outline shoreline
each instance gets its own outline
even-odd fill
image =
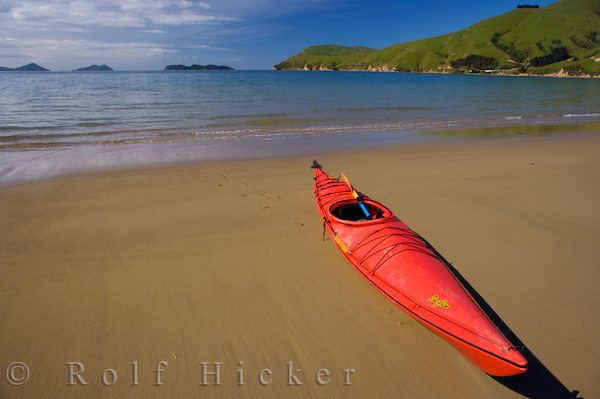
[[[329,173],[345,172],[359,190],[388,207],[448,259],[536,357],[530,364],[536,371],[505,383],[484,375],[445,342],[418,324],[364,281],[330,242],[321,240],[322,228],[312,194],[310,157],[302,156],[253,160],[179,164],[65,176],[39,182],[0,187],[0,251],[3,255],[0,300],[7,305],[2,310],[0,365],[20,361],[31,367],[31,380],[19,387],[0,384],[1,397],[94,397],[103,392],[115,397],[146,396],[168,397],[207,394],[229,397],[377,397],[518,398],[525,391],[541,398],[578,389],[583,397],[600,396],[595,370],[600,366],[600,348],[596,345],[599,301],[595,288],[600,278],[595,248],[600,237],[600,216],[597,212],[600,136],[564,136],[437,142],[323,153],[317,158]],[[223,362],[223,386],[199,386],[199,362]],[[67,362],[82,362],[87,386],[67,386]],[[302,370],[302,387],[286,386],[286,363]],[[114,386],[103,386],[100,375],[109,367],[120,377]],[[331,371],[331,383],[322,387],[315,382],[315,373],[324,368]],[[265,387],[256,381],[263,368],[273,369],[273,383]],[[245,386],[234,385],[240,360],[248,378]],[[139,386],[131,386],[131,366],[139,361]],[[155,368],[163,360],[162,386],[154,386]],[[350,386],[343,386],[344,369],[355,369]]]
[[[600,131],[600,122],[583,122],[540,124],[515,124],[481,127],[463,127],[424,130],[413,132],[382,131],[282,138],[274,140],[232,138],[225,140],[140,144],[109,145],[110,151],[99,151],[98,147],[106,144],[83,144],[49,149],[5,151],[4,164],[0,165],[0,187],[25,182],[35,182],[73,174],[98,173],[114,170],[162,166],[181,163],[232,161],[320,155],[364,149],[368,150],[393,146],[409,146],[421,143],[450,143],[454,141],[480,141],[516,139],[535,139],[541,137],[595,136]]]
[[[305,66],[305,68],[279,69],[272,68],[273,71],[292,71],[315,72],[364,72],[387,73],[429,74],[436,75],[453,75],[476,76],[500,76],[523,77],[546,78],[569,78],[592,79],[599,79],[600,75],[580,74],[582,75],[572,75],[560,71],[555,73],[549,74],[519,73],[475,73],[455,71],[437,71],[433,70],[425,71],[401,71],[385,67],[370,67],[370,69],[328,69],[326,68],[312,69]]]
[[[550,74],[518,73],[478,73],[429,70],[431,71],[402,71],[379,67],[374,67],[370,69],[306,69],[302,68],[284,69],[276,69],[273,67],[270,69],[237,69],[233,71],[243,72],[287,71],[320,72],[372,72],[395,73],[424,74],[458,75],[473,76],[503,76],[526,77],[533,77],[572,78],[599,79],[600,75],[592,75],[588,74],[574,75],[558,72]],[[232,71],[220,70],[211,71],[207,70],[189,71],[150,70],[116,70],[107,72],[124,73],[158,73],[181,72],[204,73],[209,72],[232,72]],[[0,71],[0,73],[6,72],[11,73],[19,73],[28,74],[34,72],[41,74],[69,74],[73,73],[78,74],[86,71],[50,70],[52,71]],[[92,73],[97,73],[97,71],[92,71]]]

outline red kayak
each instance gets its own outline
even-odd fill
[[[401,221],[385,206],[355,191],[342,174],[343,181],[332,177],[323,171],[321,166],[314,161],[314,192],[316,203],[325,227],[335,244],[357,270],[386,297],[426,327],[446,340],[468,359],[485,372],[494,376],[510,376],[523,373],[527,370],[528,362],[486,315],[453,273],[446,262],[430,244]]]

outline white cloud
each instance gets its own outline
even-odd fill
[[[150,58],[178,52],[178,50],[162,46],[155,43],[135,42],[106,42],[77,39],[56,40],[52,39],[17,39],[10,37],[0,37],[0,58],[7,58],[27,60],[35,60],[42,62],[53,59],[58,56],[72,60],[101,59],[108,57],[112,59],[127,58]]]
[[[134,59],[140,62],[145,59],[150,60],[162,57],[171,57],[178,54],[180,50],[193,49],[224,52],[233,51],[229,48],[212,46],[204,44],[192,45],[161,44],[150,42],[111,42],[95,40],[75,39],[40,39],[36,38],[22,39],[8,37],[0,37],[0,60],[12,60],[7,63],[0,63],[3,66],[18,66],[18,62],[25,63],[33,61],[41,63],[52,63],[55,59],[68,60],[69,64],[60,68],[70,69],[76,65],[87,62],[116,62]]]
[[[150,27],[154,25],[167,25],[174,26],[236,20],[231,15],[220,15],[214,12],[210,12],[211,6],[204,2],[180,0],[158,0],[154,1],[132,0],[101,0],[97,1],[89,0],[74,0],[70,1],[58,0],[7,0],[0,9],[0,20],[5,27],[17,27],[25,28],[38,26],[57,28],[67,25],[84,26],[125,27]]]
[[[216,47],[203,44],[201,45],[190,45],[180,46],[180,48],[191,49],[203,49],[215,51],[234,51],[230,48],[220,47]]]
[[[83,28],[71,27],[63,27],[65,28],[61,28],[58,30],[64,32],[81,33],[88,32],[88,30]]]

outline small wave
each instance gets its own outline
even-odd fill
[[[271,114],[233,114],[221,115],[208,118],[210,120],[233,119],[238,119],[259,118],[271,118],[278,117],[287,116],[290,114],[282,113],[273,113]]]
[[[65,147],[81,145],[86,143],[78,142],[33,142],[31,143],[22,143],[0,144],[0,150],[28,150],[45,149],[61,147]]]
[[[17,134],[4,136],[0,136],[0,142],[8,142],[15,141],[13,142],[32,140],[48,140],[69,138],[76,137],[94,136],[99,135],[110,134],[112,133],[80,133],[66,134],[59,133],[61,134]]]
[[[108,136],[126,135],[153,134],[159,133],[165,131],[170,131],[170,129],[164,128],[161,129],[157,128],[152,130],[144,129],[129,129],[109,131],[98,131],[79,133],[61,133],[39,134],[19,134],[0,136],[0,143],[5,142],[12,142],[48,140],[56,140],[76,138],[90,138]]]
[[[323,121],[322,119],[306,118],[278,118],[276,119],[264,119],[248,120],[243,122],[243,124],[251,125],[256,126],[268,126],[298,124],[306,123]]]
[[[510,120],[520,120],[524,117],[520,116],[507,116],[503,119]]]
[[[452,121],[440,122],[402,122],[386,123],[352,124],[325,124],[302,126],[302,122],[307,122],[302,118],[301,120],[281,120],[273,121],[269,120],[264,123],[249,124],[253,127],[244,127],[228,129],[224,129],[220,126],[211,125],[205,126],[206,130],[184,131],[173,131],[158,134],[161,139],[169,139],[177,141],[181,140],[227,138],[250,138],[254,137],[258,138],[273,137],[296,137],[333,134],[340,134],[356,132],[400,130],[413,129],[428,129],[436,127],[452,126],[456,123]],[[326,119],[318,119],[319,122],[330,121]]]
[[[4,126],[0,126],[0,132],[22,131],[43,130],[47,130],[51,131],[56,130],[60,130],[69,127],[65,125],[33,125],[29,126],[25,125],[21,126],[13,125],[6,125]]]
[[[78,122],[73,124],[74,126],[86,128],[91,128],[108,126],[114,124],[112,123],[101,122],[93,121],[86,121],[84,122]]]
[[[384,106],[382,107],[367,107],[345,108],[339,108],[334,110],[340,112],[363,112],[384,111],[409,111],[428,110],[433,109],[429,107],[417,106]]]
[[[578,114],[574,113],[571,113],[567,114],[563,114],[563,117],[569,118],[588,117],[600,117],[600,113],[586,113]]]
[[[80,146],[101,145],[118,145],[141,144],[150,144],[172,142],[172,141],[164,139],[148,139],[150,138],[134,139],[129,139],[101,140],[99,141],[67,141],[45,142],[37,142],[0,144],[0,150],[40,150],[56,148]]]

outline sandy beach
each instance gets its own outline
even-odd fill
[[[0,372],[0,398],[174,397],[375,398],[538,398],[569,397],[572,390],[584,398],[600,397],[599,295],[600,259],[597,249],[600,238],[600,135],[537,137],[418,144],[316,155],[329,173],[345,172],[360,191],[385,204],[447,258],[525,346],[531,370],[522,376],[497,380],[479,371],[453,348],[398,309],[360,277],[329,240],[322,240],[322,226],[313,201],[310,156],[214,163],[194,163],[68,176],[45,181],[0,187]],[[201,362],[221,362],[221,386],[201,386]],[[10,369],[13,362],[25,363],[30,377],[21,385],[11,385],[8,380],[23,378],[23,369]],[[86,384],[67,385],[70,361]],[[303,370],[295,374],[303,385],[287,386],[289,367]],[[329,370],[329,384],[319,386],[316,375],[322,369]],[[262,386],[260,377],[273,382]],[[238,384],[242,372],[245,384]]]

